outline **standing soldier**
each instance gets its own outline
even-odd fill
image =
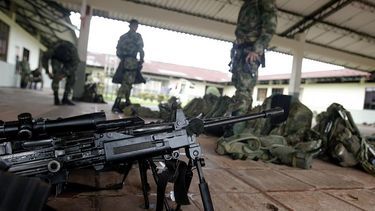
[[[20,87],[22,88],[26,88],[28,84],[30,79],[30,75],[31,71],[30,72],[30,67],[27,56],[25,55],[24,55],[22,60],[19,64],[21,78]]]
[[[54,97],[54,104],[57,105],[63,104],[64,105],[74,105],[74,103],[69,100],[69,96],[74,85],[75,81],[75,74],[79,61],[78,53],[76,48],[73,44],[69,42],[64,40],[60,40],[50,49],[44,54],[42,62],[43,68],[45,68],[46,72],[52,80],[52,86]],[[65,88],[61,104],[60,101],[58,92],[59,88],[59,82],[64,78],[66,78]],[[51,61],[52,70],[52,74],[50,73],[49,68],[49,61]]]
[[[276,29],[277,21],[277,10],[274,0],[245,0],[245,1],[240,10],[237,22],[237,26],[235,32],[236,39],[231,52],[232,61],[231,62],[232,82],[236,88],[235,97],[234,95],[235,108],[238,112],[238,114],[244,114],[251,109],[253,98],[252,100],[253,89],[256,83],[258,76],[258,68],[261,63],[264,68],[264,52],[268,45]]]
[[[116,49],[116,53],[121,61],[119,65],[113,78],[112,82],[115,83],[121,84],[121,86],[117,93],[117,97],[113,106],[112,111],[116,113],[122,113],[120,106],[121,98],[125,98],[126,102],[125,103],[126,106],[131,105],[130,99],[129,99],[133,83],[134,84],[145,83],[145,81],[141,74],[142,65],[144,61],[143,40],[141,34],[137,33],[138,23],[137,19],[132,19],[129,23],[129,31],[120,37]],[[139,52],[139,60],[136,58]]]

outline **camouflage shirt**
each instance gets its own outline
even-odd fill
[[[236,39],[236,44],[251,44],[251,46],[245,50],[249,51],[253,51],[261,54],[268,45],[272,37],[275,32],[277,23],[277,11],[276,6],[274,0],[245,0],[245,1],[240,10],[237,22],[237,26],[235,31]]]
[[[128,30],[130,31],[121,36],[118,42],[116,49],[116,53],[119,58],[123,61],[124,61],[124,65],[126,69],[133,69],[137,67],[138,65],[138,60],[136,59],[138,52],[140,55],[140,61],[143,61],[144,57],[143,45],[144,47],[142,36],[138,33],[132,30]]]
[[[48,64],[50,59],[54,59],[57,60],[62,63],[66,64],[73,65],[77,64],[80,60],[78,54],[77,48],[71,42],[63,40],[60,40],[55,43],[54,44],[52,48],[48,49],[48,51],[43,54],[42,61],[42,67],[46,69],[48,73]]]

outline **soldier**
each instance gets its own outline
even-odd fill
[[[30,78],[30,66],[26,55],[24,55],[22,60],[19,64],[21,78],[21,82],[20,87],[22,88],[26,88],[29,82]]]
[[[144,61],[143,40],[141,34],[137,33],[138,23],[137,19],[132,19],[129,23],[129,31],[120,37],[116,49],[116,53],[121,61],[119,65],[113,78],[112,82],[115,83],[121,84],[121,86],[117,93],[117,97],[113,106],[112,111],[116,113],[123,113],[120,107],[121,97],[126,99],[125,106],[131,105],[130,99],[129,99],[132,87],[133,84],[142,83],[146,83],[140,72]],[[139,60],[136,58],[139,52]]]
[[[256,83],[258,76],[258,68],[261,63],[264,68],[264,52],[268,45],[275,31],[277,23],[276,5],[274,0],[245,0],[245,1],[241,8],[238,16],[237,25],[235,32],[236,39],[231,52],[231,63],[230,63],[232,75],[232,82],[236,89],[234,97],[234,107],[238,112],[238,114],[244,114],[251,109],[253,89]]]
[[[41,71],[42,67],[40,65],[39,67],[32,71],[31,72],[31,76],[29,86],[30,89],[37,89],[37,83],[41,83],[41,89],[43,89],[43,87],[44,81],[43,83],[42,69]]]
[[[59,87],[59,82],[64,78],[66,78],[65,88],[61,104],[66,105],[74,105],[74,103],[69,100],[69,96],[74,85],[75,81],[75,73],[80,60],[79,61],[78,53],[76,48],[73,44],[69,42],[64,40],[60,40],[50,49],[44,54],[42,62],[43,68],[45,68],[46,72],[52,80],[52,86],[54,97],[54,105],[60,105],[60,101],[58,93]],[[52,73],[50,73],[49,68],[49,61],[51,61]]]

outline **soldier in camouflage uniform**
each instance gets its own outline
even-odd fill
[[[30,66],[26,56],[23,56],[23,58],[21,62],[19,64],[20,73],[21,77],[21,82],[20,87],[22,88],[26,88],[30,80],[30,75],[31,71],[30,70]]]
[[[275,31],[277,23],[276,5],[274,0],[245,0],[245,1],[241,8],[238,16],[237,25],[235,32],[236,39],[231,52],[232,61],[231,62],[232,82],[236,89],[234,100],[235,101],[234,110],[238,110],[238,114],[244,114],[251,108],[252,102],[252,93],[258,77],[258,68],[261,63],[264,67],[264,52],[268,45]]]
[[[133,83],[136,84],[141,82],[146,83],[142,76],[140,72],[142,65],[144,61],[143,40],[141,34],[137,33],[138,23],[137,19],[132,19],[129,23],[130,30],[126,33],[120,37],[116,49],[116,54],[121,60],[113,79],[113,83],[121,83],[121,87],[118,91],[116,100],[111,110],[116,113],[121,113],[122,111],[120,107],[121,97],[126,99],[125,106],[131,105],[130,99],[129,99]],[[137,55],[139,52],[139,60],[138,62]]]
[[[52,80],[52,88],[54,96],[54,104],[57,105],[63,104],[64,105],[75,105],[68,99],[75,82],[75,73],[77,69],[80,59],[79,61],[78,53],[76,48],[73,44],[69,42],[64,40],[60,40],[50,49],[44,54],[42,62],[43,67],[46,71],[49,76]],[[58,95],[59,86],[59,82],[64,78],[66,78],[65,88],[61,104]],[[51,62],[52,69],[52,73],[50,73],[49,68],[49,62]]]

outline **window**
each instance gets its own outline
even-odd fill
[[[9,38],[9,26],[7,24],[0,20],[0,60],[5,61],[7,60],[8,42]]]
[[[257,95],[257,101],[264,101],[266,99],[267,95],[267,88],[258,88]]]
[[[281,88],[272,88],[272,90],[271,94],[274,95],[281,94],[279,95],[283,94],[283,90],[285,89]]]
[[[375,110],[375,87],[370,87],[372,88],[366,88],[365,91],[365,96],[364,109],[368,109]]]

